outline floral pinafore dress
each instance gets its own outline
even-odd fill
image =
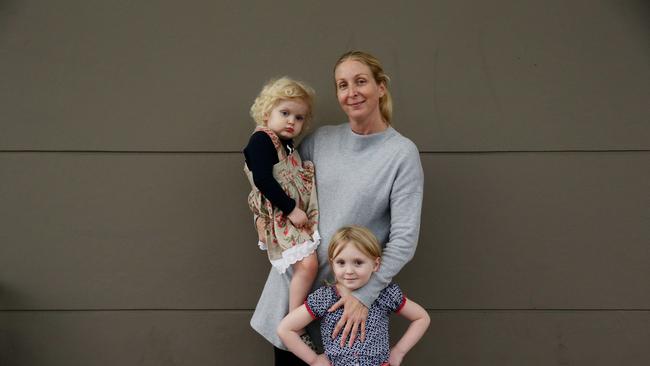
[[[254,132],[262,131],[268,134],[276,148],[279,162],[273,166],[273,176],[290,198],[296,200],[296,206],[304,211],[308,218],[308,223],[301,229],[296,228],[280,209],[272,205],[270,201],[264,197],[254,183],[252,173],[244,163],[244,169],[252,188],[248,198],[249,207],[256,217],[262,218],[265,225],[266,243],[259,242],[260,249],[267,251],[270,262],[280,273],[284,273],[289,266],[311,254],[317,247],[320,242],[320,236],[317,229],[319,215],[313,162],[307,161],[302,161],[296,149],[291,154],[287,155],[277,135],[270,129],[261,126],[256,128]]]

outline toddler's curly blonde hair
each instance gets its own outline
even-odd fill
[[[307,106],[308,111],[305,117],[305,127],[312,117],[313,103],[315,93],[313,89],[304,83],[285,76],[275,79],[273,79],[266,83],[250,108],[250,115],[258,126],[265,126],[265,120],[269,115],[271,111],[280,101],[287,100],[302,100]]]

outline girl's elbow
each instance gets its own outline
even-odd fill
[[[276,328],[276,333],[280,339],[284,342],[286,338],[287,333],[286,329],[285,329],[280,326],[278,326],[277,330]]]
[[[284,321],[282,321],[278,326],[276,329],[276,333],[280,338],[284,340],[284,338],[288,332],[289,331]]]
[[[424,312],[422,319],[422,322],[425,329],[426,329],[429,327],[431,320],[429,315],[427,311],[425,309]]]

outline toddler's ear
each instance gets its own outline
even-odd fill
[[[373,269],[373,272],[375,272],[379,270],[381,263],[381,257],[377,257],[375,260],[375,265]]]

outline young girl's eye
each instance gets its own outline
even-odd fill
[[[361,260],[355,260],[354,264],[357,266],[359,266],[363,264],[364,262]]]
[[[339,259],[338,261],[337,259],[335,263],[339,265],[344,265],[345,263],[343,260]]]
[[[289,115],[289,112],[285,110],[284,110],[280,111],[280,113],[281,115],[286,117],[287,116]]]
[[[298,115],[297,114],[296,119],[300,121],[304,121],[304,116],[300,115]]]

